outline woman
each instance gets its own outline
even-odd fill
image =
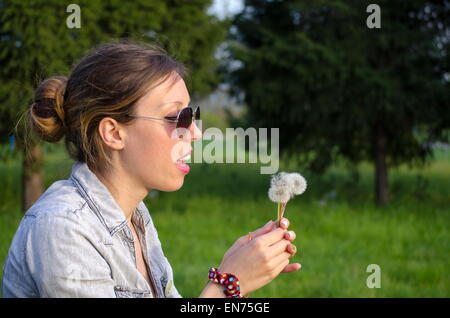
[[[40,84],[27,114],[30,127],[42,140],[55,143],[64,137],[69,154],[75,161],[70,178],[53,183],[28,211],[22,220],[10,248],[3,272],[3,296],[8,297],[181,297],[174,284],[171,266],[164,254],[150,215],[143,201],[151,189],[174,191],[181,187],[190,167],[183,161],[190,156],[192,142],[202,137],[194,119],[200,119],[199,109],[188,108],[190,97],[184,81],[186,71],[182,64],[172,59],[159,47],[145,44],[109,43],[94,49],[75,66],[69,77],[51,77]],[[282,272],[292,272],[300,269],[300,264],[289,264],[289,259],[296,251],[291,241],[295,239],[295,233],[287,230],[288,222],[285,218],[279,228],[272,221],[256,231],[238,239],[226,253],[219,268],[210,271],[210,280],[199,297],[242,297],[267,284]],[[218,273],[226,274],[227,283],[236,282],[227,293]]]

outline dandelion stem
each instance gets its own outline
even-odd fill
[[[277,216],[277,223],[279,226],[279,222],[281,218],[280,217],[281,208],[280,205],[281,205],[279,201],[278,203]]]
[[[288,202],[284,203],[281,205],[281,210],[280,219],[283,218],[285,210],[287,203]]]

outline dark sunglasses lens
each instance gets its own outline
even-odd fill
[[[194,116],[195,120],[200,120],[200,109],[199,105],[196,109],[195,114],[194,112]]]
[[[192,113],[193,111],[191,107],[186,107],[188,108],[185,108],[180,112],[177,125],[177,128],[184,128],[188,129],[192,122]]]

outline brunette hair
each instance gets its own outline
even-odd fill
[[[65,136],[65,144],[71,158],[78,161],[86,163],[92,170],[98,170],[100,164],[112,164],[98,131],[98,124],[104,117],[111,117],[120,123],[127,124],[134,119],[128,115],[133,113],[135,103],[147,92],[163,82],[176,72],[182,78],[187,77],[187,70],[183,64],[170,57],[166,51],[156,44],[120,42],[103,44],[91,50],[73,69],[68,78],[64,76],[54,76],[44,80],[40,83],[35,93],[35,97],[26,114],[27,126],[43,140],[49,142],[57,142]]]

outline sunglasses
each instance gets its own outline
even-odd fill
[[[127,116],[138,118],[142,118],[158,120],[163,120],[165,121],[177,123],[176,128],[183,128],[188,129],[192,123],[193,120],[200,120],[200,108],[198,105],[195,109],[195,110],[191,107],[187,107],[182,109],[177,115],[176,117],[156,118],[147,116],[137,115],[129,115]]]

